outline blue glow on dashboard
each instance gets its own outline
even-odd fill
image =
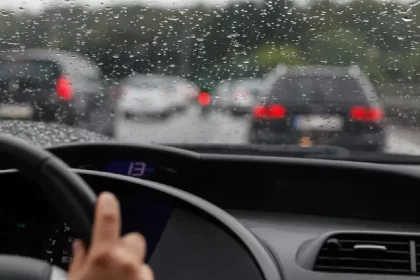
[[[150,176],[154,172],[154,168],[149,164],[145,162],[141,161],[119,160],[115,161],[113,161],[107,164],[104,171],[108,172],[113,173],[139,178],[146,178]]]
[[[146,261],[148,261],[153,253],[159,241],[170,216],[172,209],[169,205],[149,200],[140,199],[139,197],[135,196],[120,196],[121,204],[121,209],[123,222],[122,225],[122,231],[124,234],[130,232],[139,232],[143,234],[146,240],[147,244]],[[149,178],[154,174],[154,169],[152,165],[142,161],[120,160],[116,160],[110,162],[105,165],[104,170],[106,172],[124,175],[139,178]]]

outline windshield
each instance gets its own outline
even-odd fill
[[[398,159],[407,155],[420,157],[419,111],[420,107],[420,6],[406,1],[353,0],[349,1],[321,0],[306,1],[288,0],[198,0],[192,1],[170,0],[71,0],[46,1],[2,0],[0,6],[0,124],[13,120],[64,126],[108,136],[116,141],[138,143],[208,145],[211,151],[246,153],[251,146],[254,154],[260,151],[280,155],[290,148],[296,157],[306,149],[318,157],[328,158],[332,154],[321,154],[308,148],[327,147],[341,151],[342,158],[365,154],[372,159],[385,155]],[[39,130],[24,126],[26,133],[43,138]],[[65,142],[78,141],[76,136]],[[17,127],[22,122],[13,122]]]

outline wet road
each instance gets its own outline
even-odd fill
[[[244,118],[236,118],[229,115],[216,112],[211,114],[206,117],[201,117],[196,108],[192,108],[184,113],[178,113],[173,117],[165,121],[141,120],[132,121],[120,120],[117,126],[117,136],[120,140],[124,141],[140,143],[157,143],[161,142],[172,143],[222,143],[237,144],[246,143],[246,138],[248,127],[248,121]],[[415,131],[404,128],[392,126],[387,126],[387,140],[386,151],[390,153],[396,153],[420,155],[420,131]]]

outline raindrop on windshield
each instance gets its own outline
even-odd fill
[[[413,9],[414,8],[419,5],[420,5],[420,0],[417,0],[409,4],[407,9],[403,12],[400,13],[403,15],[402,21],[403,20],[405,22],[409,22],[413,21],[411,14]]]

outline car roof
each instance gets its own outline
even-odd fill
[[[100,71],[98,66],[91,60],[86,56],[79,53],[52,49],[28,49],[24,50],[8,50],[0,52],[0,59],[13,60],[26,59],[41,60],[45,60],[54,62],[60,65],[60,66],[65,72],[69,72],[69,74],[75,74],[83,72],[89,72],[99,74]]]
[[[258,86],[261,82],[261,80],[256,78],[247,78],[245,79],[240,79],[236,80],[231,84],[235,86],[249,85]]]
[[[121,83],[134,83],[138,82],[143,83],[150,83],[154,82],[157,83],[161,83],[163,82],[169,85],[169,84],[174,85],[195,85],[194,83],[182,77],[177,76],[163,75],[148,73],[146,74],[137,74],[130,76],[127,77],[121,80]]]
[[[284,75],[289,77],[298,76],[303,76],[303,75],[311,77],[317,76],[332,77],[346,77],[353,76],[352,69],[348,67],[332,66],[316,66],[311,65],[307,66],[298,66],[288,67],[287,71]]]
[[[66,61],[72,59],[76,59],[90,61],[87,57],[84,56],[79,53],[63,51],[62,50],[46,49],[28,49],[24,50],[8,50],[0,52],[0,57],[7,59],[25,59],[29,58],[43,60],[51,60],[59,62]]]
[[[160,82],[164,81],[166,82],[170,81],[170,80],[169,76],[160,75],[156,74],[134,74],[136,75],[129,76],[121,80],[122,83],[139,82]]]

